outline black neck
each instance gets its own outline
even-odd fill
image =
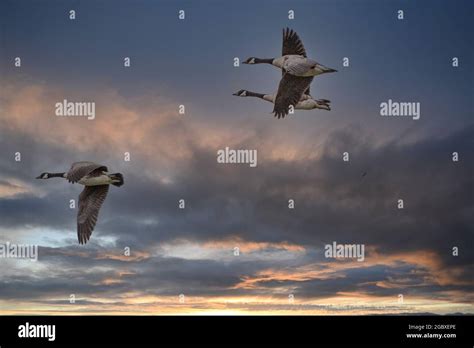
[[[62,173],[48,173],[48,177],[64,177],[65,173],[64,172]]]
[[[263,99],[264,95],[264,94],[257,93],[253,92],[247,91],[247,96],[260,98]]]
[[[255,58],[255,64],[265,63],[269,64],[272,64],[274,59],[272,58]]]

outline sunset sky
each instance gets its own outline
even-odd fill
[[[290,1],[250,0],[228,1],[16,1],[8,0],[0,2],[0,242],[39,245],[39,261],[0,258],[0,314],[230,314],[272,314],[307,315],[433,313],[474,313],[474,150],[473,1],[398,1],[380,0]],[[275,57],[281,53],[281,29],[288,26],[298,32],[310,57],[339,72],[316,77],[311,87],[313,97],[331,100],[332,110],[298,111],[281,121],[271,116],[272,104],[255,99],[231,96],[241,88],[261,93],[275,93],[282,74],[271,65],[233,67],[233,57]],[[82,188],[60,179],[34,180],[41,172],[65,172],[74,161],[96,161],[125,176],[125,186],[111,187],[90,242],[79,246],[76,231],[76,210],[69,208],[69,199],[77,199]],[[421,119],[380,117],[380,104],[388,99],[421,103]],[[216,152],[224,147],[258,150],[258,167],[216,163]],[[55,104],[64,100],[96,102],[96,119],[56,117]],[[327,259],[323,253],[326,243],[365,244],[365,259]],[[131,57],[131,68],[123,67],[123,57]],[[186,10],[186,20],[178,20],[178,10]],[[405,20],[397,20],[397,10],[404,9]],[[342,152],[350,152],[350,162],[342,161]],[[186,115],[178,115],[178,105],[185,105]],[[295,20],[287,20],[289,9],[295,10]],[[76,20],[67,17],[70,9],[76,9]],[[404,210],[397,209],[397,199],[404,199]],[[342,67],[343,57],[350,58],[350,67]],[[180,198],[186,201],[186,209],[177,208]],[[14,57],[21,57],[21,67],[14,67]],[[459,162],[452,162],[452,152],[459,152]],[[131,162],[124,161],[124,152],[131,152]],[[295,200],[295,209],[288,209],[288,199]],[[459,57],[459,66],[453,69],[452,58]],[[21,162],[15,162],[15,152],[21,152]],[[459,256],[453,256],[452,247],[459,247]],[[124,248],[130,248],[131,256],[124,256]]]

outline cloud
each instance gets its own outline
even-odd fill
[[[0,180],[0,198],[4,198],[11,197],[16,195],[23,194],[29,192],[29,189],[21,184],[4,180]]]
[[[309,131],[302,141],[298,127],[279,128],[282,123],[265,127],[257,122],[254,129],[230,129],[220,124],[200,124],[200,115],[177,115],[174,103],[164,99],[156,92],[133,98],[125,98],[115,90],[74,92],[38,85],[6,87],[6,117],[1,119],[0,144],[7,155],[0,159],[0,224],[2,240],[14,240],[21,230],[22,239],[37,242],[39,233],[50,237],[41,243],[38,276],[29,274],[26,267],[14,262],[8,278],[1,280],[1,296],[7,301],[39,302],[62,311],[108,311],[133,310],[121,302],[123,297],[152,298],[145,311],[160,305],[156,298],[165,298],[167,311],[186,311],[174,302],[181,292],[197,301],[187,307],[189,312],[204,311],[206,302],[212,310],[288,311],[288,293],[294,293],[301,302],[300,312],[351,310],[343,306],[337,309],[313,301],[362,298],[365,304],[353,311],[384,311],[378,308],[402,293],[412,298],[439,301],[439,306],[451,300],[453,308],[473,311],[467,305],[473,286],[473,256],[467,248],[473,241],[474,208],[469,187],[473,186],[473,154],[467,150],[473,146],[474,125],[441,138],[427,137],[382,141],[371,136],[361,127],[348,125],[334,129]],[[59,180],[41,181],[32,179],[41,172],[66,170],[74,160],[92,160],[108,164],[111,170],[125,173],[125,186],[111,189],[90,242],[85,247],[76,245],[75,212],[68,207],[69,199],[76,199],[82,187]],[[95,121],[59,119],[51,113],[54,102],[72,96],[97,102],[97,117]],[[322,254],[325,243],[365,243],[367,252],[365,261],[328,261]],[[258,168],[216,163],[216,151],[226,146],[258,149]],[[83,296],[82,309],[55,306],[55,301],[67,301],[70,292]],[[452,151],[460,152],[460,163],[451,162]],[[224,298],[242,300],[233,306],[219,300]],[[123,162],[124,151],[131,151],[132,162]],[[21,150],[22,162],[15,162],[12,154]],[[186,199],[186,209],[178,209],[178,199]],[[344,151],[350,152],[350,162],[341,161]],[[400,211],[396,205],[401,197],[406,207]],[[295,199],[295,209],[288,209],[288,199]],[[60,245],[54,243],[55,232],[62,236]],[[104,298],[112,298],[116,305],[103,304]],[[452,256],[452,246],[459,247],[459,256]],[[241,256],[232,255],[235,246],[240,248]],[[131,248],[131,257],[124,256],[124,248]],[[399,313],[405,309],[396,307],[389,309]],[[244,304],[253,297],[258,303]],[[414,311],[428,308],[413,306]]]

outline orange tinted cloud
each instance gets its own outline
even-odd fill
[[[23,184],[10,179],[11,180],[0,181],[0,198],[5,198],[14,196],[19,194],[31,192],[31,189],[27,187]]]
[[[474,284],[474,280],[466,280],[456,276],[462,273],[463,267],[447,267],[441,262],[441,258],[435,252],[423,250],[390,254],[382,254],[374,248],[368,248],[369,252],[364,262],[360,262],[352,260],[334,260],[327,262],[320,262],[296,267],[281,269],[267,269],[256,273],[255,275],[243,277],[241,283],[237,284],[235,288],[248,289],[264,288],[264,283],[271,281],[286,282],[284,281],[301,282],[316,279],[324,280],[345,277],[344,272],[351,269],[356,269],[372,267],[378,265],[383,265],[389,267],[397,267],[402,263],[411,265],[415,268],[423,271],[418,284],[414,284],[407,278],[393,278],[391,277],[375,282],[375,285],[384,288],[397,288],[401,289],[414,286],[429,285],[470,285]]]
[[[265,138],[252,130],[236,128],[217,122],[203,124],[197,115],[178,115],[179,103],[162,97],[157,90],[144,95],[129,97],[122,96],[113,88],[87,91],[67,90],[60,87],[37,83],[3,82],[1,100],[4,105],[0,125],[5,130],[29,136],[40,142],[72,149],[77,152],[115,153],[121,158],[123,152],[129,151],[136,156],[141,156],[149,160],[150,176],[156,176],[156,172],[151,169],[158,167],[164,171],[182,161],[189,160],[193,154],[193,147],[215,150],[230,146],[241,146],[244,138],[249,147],[259,148],[259,159],[265,157],[271,160],[283,160],[292,161],[304,158],[314,158],[317,152],[314,146],[299,143],[298,129],[284,131],[272,124],[265,129]],[[85,117],[59,117],[55,115],[55,104],[65,99],[72,102],[95,102],[95,119],[89,120]],[[289,142],[281,142],[281,136],[288,137]]]
[[[473,305],[468,303],[418,297],[406,298],[402,305],[397,302],[397,298],[376,296],[370,296],[358,293],[342,293],[332,297],[313,299],[301,299],[296,296],[291,304],[286,293],[279,296],[223,296],[219,297],[209,296],[185,296],[184,301],[180,302],[178,296],[163,296],[149,295],[137,292],[129,292],[117,297],[106,297],[76,298],[76,301],[87,301],[83,304],[78,302],[73,307],[69,303],[57,304],[65,299],[49,299],[55,303],[49,304],[47,300],[39,301],[29,300],[11,302],[0,300],[2,308],[1,314],[38,314],[51,315],[56,314],[75,315],[94,314],[117,315],[219,315],[247,315],[251,314],[266,315],[339,315],[392,314],[414,312],[429,312],[441,314],[452,313],[460,310],[470,312],[474,311]],[[112,286],[117,283],[111,282]]]
[[[274,243],[268,242],[258,242],[246,241],[241,238],[236,237],[223,240],[211,241],[203,243],[202,246],[206,248],[219,249],[232,249],[237,246],[241,252],[252,252],[267,249],[280,249],[292,252],[304,252],[305,248],[300,245],[292,244],[285,242]]]
[[[36,140],[57,145],[70,147],[79,151],[91,151],[117,149],[132,151],[136,146],[140,145],[140,151],[146,155],[156,154],[160,151],[171,153],[172,150],[175,155],[184,155],[184,148],[176,137],[179,130],[183,133],[186,129],[175,112],[176,107],[167,101],[149,96],[136,97],[133,101],[127,101],[112,89],[106,90],[94,95],[86,92],[78,93],[37,84],[33,85],[20,86],[16,85],[6,86],[3,95],[4,105],[4,115],[1,120],[2,127],[8,130],[33,136]],[[64,100],[96,102],[96,118],[90,121],[85,117],[59,117],[55,115],[55,104]],[[157,151],[156,142],[164,137],[167,141],[159,141],[161,146]],[[174,131],[174,138],[168,135],[170,129]]]

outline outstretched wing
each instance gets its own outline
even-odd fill
[[[73,163],[71,167],[66,176],[66,177],[69,182],[76,183],[85,176],[91,173],[96,170],[104,171],[108,171],[107,167],[96,163],[83,161],[84,162],[77,162]]]
[[[282,52],[282,56],[289,55],[300,55],[304,57],[307,57],[305,49],[303,44],[297,33],[291,29],[287,28],[283,30],[283,39]]]
[[[287,55],[300,55],[307,58],[307,54],[305,48],[301,40],[296,32],[289,28],[285,28],[287,29],[283,29],[283,39],[282,52],[282,56]],[[308,87],[304,94],[310,95],[310,87]],[[282,75],[284,75],[285,71],[282,71]]]
[[[313,79],[313,77],[299,77],[286,73],[282,78],[280,82],[277,94],[275,100],[273,114],[278,118],[284,118],[289,112],[289,108],[292,104],[294,108],[300,100],[303,94],[307,90]]]
[[[78,239],[80,244],[85,244],[89,239],[96,224],[99,212],[100,209],[108,193],[109,185],[100,185],[98,186],[86,186],[79,196],[79,206],[77,220],[77,227]]]

